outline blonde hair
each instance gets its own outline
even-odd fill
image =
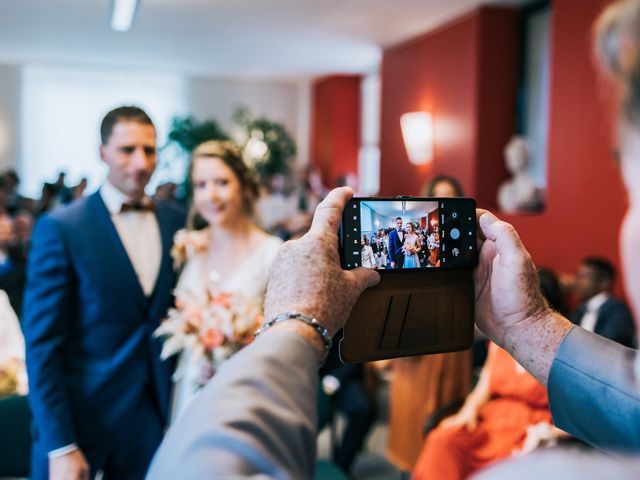
[[[238,180],[241,188],[243,208],[245,213],[251,218],[254,213],[254,205],[258,195],[258,185],[254,173],[243,160],[240,147],[232,141],[227,141],[209,140],[198,145],[193,151],[189,171],[189,176],[190,182],[192,177],[194,165],[197,159],[206,158],[215,158],[221,160],[226,166],[230,168]],[[188,217],[187,223],[190,228],[201,228],[207,224],[197,212],[192,204]]]

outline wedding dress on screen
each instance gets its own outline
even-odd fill
[[[257,298],[262,306],[266,292],[268,273],[283,241],[276,236],[266,236],[256,248],[248,252],[242,261],[233,269],[225,269],[233,272],[225,278],[220,278],[216,270],[208,265],[207,258],[207,249],[212,247],[207,244],[188,255],[178,281],[176,291],[185,292],[194,299],[206,293],[206,285],[213,280],[218,282],[220,290],[226,293],[238,294],[245,298]],[[172,424],[184,411],[203,386],[201,358],[189,349],[185,349],[178,358],[178,363],[174,377],[174,387],[170,420]]]
[[[416,250],[420,248],[418,236],[415,234],[406,234],[404,243],[405,255],[404,265],[403,268],[420,268],[420,263],[419,256]]]

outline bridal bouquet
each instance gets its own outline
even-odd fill
[[[252,340],[254,331],[260,326],[263,320],[262,309],[262,298],[248,298],[238,293],[225,292],[220,287],[219,279],[213,274],[210,282],[201,294],[179,290],[175,291],[176,300],[175,307],[170,309],[167,317],[155,332],[156,336],[165,338],[160,358],[164,359],[181,352],[185,353],[174,375],[174,380],[180,379],[187,368],[200,368],[199,382],[202,387],[213,375],[220,365]]]

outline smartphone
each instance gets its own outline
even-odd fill
[[[353,198],[344,208],[340,235],[341,245],[340,252],[342,267],[346,269],[361,267],[374,268],[381,274],[380,283],[364,291],[355,304],[344,327],[340,348],[341,359],[349,364],[398,357],[442,353],[468,349],[473,342],[475,301],[473,271],[478,262],[476,239],[476,202],[468,198],[425,198],[397,197],[393,198]]]
[[[344,269],[363,267],[375,269],[381,273],[397,273],[423,270],[474,269],[478,262],[476,239],[476,202],[469,198],[414,198],[405,196],[392,198],[352,198],[344,209],[340,233],[340,247],[341,264]]]

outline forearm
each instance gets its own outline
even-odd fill
[[[237,354],[223,366],[176,424],[172,426],[158,452],[149,473],[149,478],[209,478],[227,475],[255,475],[259,473],[278,478],[312,478],[315,458],[316,426],[316,408],[318,352],[296,327],[299,321],[282,322],[282,327],[274,327],[260,336],[250,345]],[[309,327],[310,333],[318,334]]]
[[[555,425],[580,439],[608,452],[640,451],[640,432],[637,427],[640,422],[640,373],[636,367],[640,360],[640,353],[636,350],[624,347],[603,337],[576,327],[569,332],[558,351],[549,376],[548,387],[549,403]]]
[[[547,385],[550,370],[558,350],[565,336],[574,325],[568,320],[558,313],[548,309],[537,315],[520,322],[512,326],[506,331],[502,345],[516,360],[522,366],[544,385]]]

